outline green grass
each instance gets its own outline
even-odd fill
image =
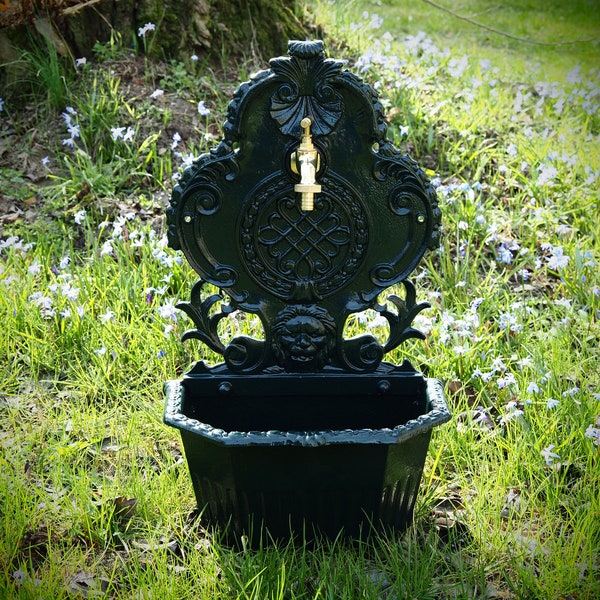
[[[389,116],[389,137],[427,168],[440,196],[444,229],[441,249],[428,255],[415,275],[418,298],[433,305],[416,319],[428,339],[405,343],[390,358],[408,358],[428,375],[443,379],[454,419],[433,433],[413,526],[404,536],[385,535],[354,545],[340,539],[310,547],[290,543],[256,550],[228,548],[194,519],[195,501],[177,433],[162,424],[163,381],[178,377],[198,358],[217,359],[197,345],[178,341],[190,324],[173,302],[187,298],[196,276],[178,254],[165,247],[163,207],[181,163],[212,145],[235,82],[255,65],[228,65],[225,79],[211,61],[149,65],[130,56],[115,39],[79,70],[58,111],[48,111],[39,98],[26,116],[20,114],[18,101],[7,98],[0,116],[4,143],[23,144],[32,164],[49,154],[47,187],[33,186],[27,169],[1,167],[0,193],[24,211],[20,218],[5,221],[0,238],[0,424],[0,597],[5,598],[289,598],[466,599],[483,598],[592,600],[600,594],[600,277],[598,267],[600,154],[598,43],[550,47],[524,44],[460,21],[424,2],[323,2],[313,7],[313,17],[324,29],[331,55],[350,59],[350,67],[378,89]],[[488,3],[466,0],[454,11],[515,35],[543,41],[598,37],[598,16],[593,3]],[[365,325],[380,337],[387,335],[375,319]],[[35,219],[27,216],[27,201],[37,198]],[[208,117],[197,113],[200,100],[212,109]]]

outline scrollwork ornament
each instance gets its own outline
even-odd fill
[[[239,167],[232,149],[225,145],[221,144],[215,150],[202,155],[189,167],[183,173],[178,184],[174,187],[169,206],[166,210],[167,220],[167,236],[169,247],[180,251],[184,246],[182,242],[185,227],[194,221],[195,215],[204,216],[215,214],[221,208],[222,196],[218,183],[221,178],[230,181],[236,178],[239,172]]]
[[[341,357],[343,366],[348,369],[355,372],[372,372],[378,367],[382,360],[384,353],[384,349],[374,336],[370,335],[362,335],[342,341],[341,348]]]
[[[226,347],[224,353],[225,364],[234,372],[250,374],[258,372],[262,370],[266,364],[268,356],[267,355],[268,346],[265,341],[245,336],[235,336]]]
[[[213,313],[213,308],[217,303],[222,302],[223,296],[219,294],[213,294],[203,299],[203,292],[206,282],[201,279],[196,282],[192,289],[190,302],[179,302],[175,307],[185,312],[189,316],[196,327],[196,329],[186,331],[182,337],[182,342],[191,339],[197,339],[201,341],[212,350],[217,353],[223,355],[225,347],[221,340],[217,330],[219,321],[233,312],[236,309],[230,305],[221,305],[221,310],[217,313]]]
[[[417,329],[412,327],[412,323],[417,315],[423,310],[430,307],[428,302],[416,303],[416,291],[414,286],[410,280],[404,279],[402,283],[405,290],[405,300],[395,295],[388,296],[387,300],[395,306],[397,312],[389,311],[386,305],[376,305],[375,310],[385,318],[388,322],[390,330],[389,336],[384,346],[384,352],[388,352],[394,349],[408,339],[412,338],[425,339],[424,334]]]

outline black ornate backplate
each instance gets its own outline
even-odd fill
[[[194,288],[189,302],[178,305],[191,317],[196,327],[183,336],[198,338],[224,357],[225,369],[248,373],[277,368],[292,372],[317,372],[326,368],[360,372],[376,370],[384,354],[408,338],[422,335],[410,325],[416,314],[428,305],[415,302],[415,289],[407,278],[428,248],[438,247],[440,214],[434,189],[414,160],[400,153],[386,138],[386,122],[375,90],[345,68],[342,61],[325,58],[323,42],[289,42],[289,56],[272,59],[268,70],[261,71],[237,90],[229,106],[222,142],[187,169],[173,192],[167,218],[170,247],[181,249],[201,278]],[[292,170],[292,154],[298,147],[302,133],[300,120],[310,116],[312,139],[321,159],[316,178],[322,192],[315,194],[313,211],[302,211],[294,186],[300,179]],[[350,314],[373,308],[388,320],[390,333],[384,345],[368,334],[345,340],[343,328]],[[263,340],[238,335],[225,346],[218,334],[218,322],[236,309],[259,316],[266,334]],[[399,282],[405,287],[405,297],[389,296],[394,311],[376,302],[380,292]],[[213,309],[222,296],[203,294],[205,282],[215,285],[227,295],[229,304],[216,313]]]

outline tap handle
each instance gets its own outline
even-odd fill
[[[320,156],[318,151],[312,142],[312,137],[310,132],[310,128],[312,121],[308,116],[301,120],[300,124],[303,131],[300,144],[296,151],[291,155],[291,167],[293,172],[301,176],[301,181],[293,187],[295,191],[301,193],[301,209],[306,212],[314,209],[314,194],[321,191],[321,187],[316,181],[316,173],[320,167]]]
[[[300,149],[308,151],[314,150],[314,147],[312,143],[312,137],[310,132],[310,128],[312,123],[311,119],[308,117],[306,117],[301,120],[300,125],[303,130]]]

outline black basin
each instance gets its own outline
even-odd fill
[[[414,372],[405,372],[384,363],[375,373],[351,374],[344,373],[255,375],[211,374],[188,376],[181,380],[167,382],[166,423],[180,430],[198,504],[206,522],[235,537],[247,535],[255,542],[266,529],[273,538],[312,537],[316,532],[334,538],[341,532],[355,538],[372,525],[390,527],[401,531],[410,524],[432,429],[450,418],[441,383]]]

